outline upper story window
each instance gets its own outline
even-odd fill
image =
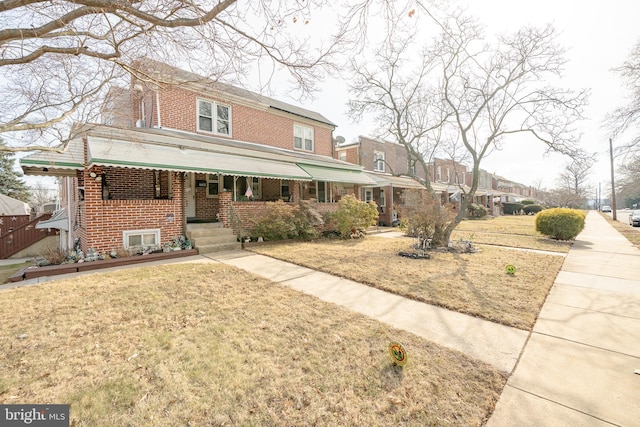
[[[312,127],[309,127],[298,124],[294,124],[294,148],[309,151],[314,151],[314,131]]]
[[[382,152],[374,151],[374,171],[384,172],[385,170],[385,157],[384,152]]]
[[[198,100],[198,130],[223,135],[231,135],[231,107],[226,105],[219,104],[211,101],[202,100]]]
[[[347,162],[347,155],[346,151],[342,151],[338,153],[338,156],[339,160]]]

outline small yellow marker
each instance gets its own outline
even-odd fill
[[[394,366],[400,366],[400,367],[404,366],[407,360],[407,354],[405,350],[401,344],[396,342],[392,342],[389,346],[389,353],[391,357]]]
[[[510,264],[506,266],[506,271],[507,273],[512,275],[516,273],[516,267],[513,265]]]

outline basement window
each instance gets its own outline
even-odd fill
[[[145,230],[129,230],[123,232],[123,245],[125,249],[141,249],[145,250],[151,248],[159,248],[160,236],[160,229],[147,229]]]

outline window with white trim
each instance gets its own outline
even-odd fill
[[[340,151],[338,154],[338,159],[342,161],[347,161],[347,155],[346,151]]]
[[[367,203],[369,203],[373,201],[373,193],[372,189],[365,189],[364,192],[364,201]]]
[[[314,129],[311,127],[304,126],[300,124],[294,124],[294,148],[307,151],[314,151]]]
[[[198,131],[200,131],[229,136],[231,135],[231,106],[220,104],[210,101],[198,99],[198,116],[197,125]]]
[[[136,248],[148,249],[154,247],[160,247],[160,229],[146,229],[144,230],[131,230],[123,231],[123,245],[125,249]]]
[[[384,152],[374,151],[374,166],[373,171],[384,172],[385,170],[385,156]]]

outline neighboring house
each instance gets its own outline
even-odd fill
[[[127,95],[122,90],[112,91],[105,113],[120,108],[131,108],[130,114],[107,114],[111,126],[86,124],[78,127],[66,153],[40,152],[21,159],[21,166],[27,175],[48,175],[61,177],[61,204],[65,212],[55,218],[66,221],[63,246],[69,247],[78,241],[83,251],[92,248],[102,253],[118,248],[161,246],[176,237],[187,234],[188,224],[219,221],[227,228],[239,230],[248,227],[250,219],[266,209],[268,201],[284,200],[287,204],[309,199],[320,212],[335,210],[339,199],[346,194],[360,194],[363,186],[376,183],[363,172],[362,167],[334,159],[333,132],[335,125],[321,114],[148,60],[145,72],[164,84],[151,85],[141,80],[134,80]]]
[[[360,136],[357,141],[349,143],[341,143],[336,146],[335,155],[337,159],[363,166],[366,171],[366,174],[375,181],[375,185],[365,185],[361,187],[361,199],[365,201],[375,201],[378,206],[379,212],[378,224],[387,226],[395,224],[398,219],[397,207],[403,204],[402,194],[406,189],[417,188],[425,188],[423,183],[425,176],[423,169],[415,160],[410,158],[405,147],[398,143],[387,141],[382,141],[366,137]],[[432,183],[434,190],[443,194],[443,202],[447,199],[446,185]]]

